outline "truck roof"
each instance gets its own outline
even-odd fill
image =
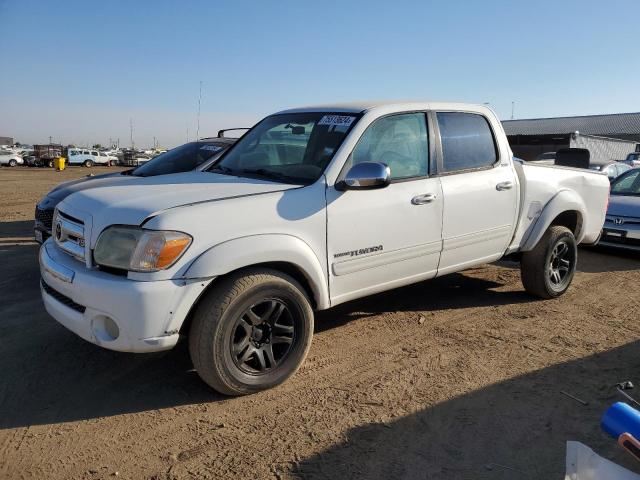
[[[480,109],[489,110],[486,106],[477,104],[449,102],[413,101],[365,101],[330,104],[315,105],[278,111],[277,114],[290,113],[317,112],[325,112],[361,113],[378,109],[405,111],[406,110],[443,109],[463,110],[470,109],[475,111]]]

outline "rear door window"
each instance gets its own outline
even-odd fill
[[[436,115],[441,138],[443,158],[443,172],[454,172],[489,167],[497,162],[497,151],[495,139],[488,122],[485,117],[479,114],[459,112],[438,112]]]

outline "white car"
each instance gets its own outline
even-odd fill
[[[23,157],[15,153],[8,151],[0,151],[0,165],[5,165],[13,167],[24,164]]]
[[[77,148],[68,148],[68,164],[73,165],[82,165],[86,167],[91,167],[95,165],[109,166],[112,162],[117,162],[117,157],[108,154],[97,150]]]
[[[272,387],[290,377],[301,365],[312,341],[314,313],[348,301],[508,257],[520,260],[524,288],[542,299],[561,296],[570,286],[577,264],[577,244],[597,242],[604,220],[610,182],[603,173],[573,168],[541,166],[514,161],[506,136],[496,115],[484,106],[449,103],[398,103],[394,104],[354,104],[286,110],[264,118],[205,171],[135,179],[122,186],[115,185],[74,192],[57,205],[53,222],[53,236],[40,247],[41,289],[46,310],[63,325],[86,340],[109,349],[132,352],[158,351],[174,347],[181,334],[188,334],[191,360],[202,379],[219,392],[236,396]]]

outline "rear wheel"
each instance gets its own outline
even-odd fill
[[[83,163],[84,166],[89,168],[93,166],[93,161],[91,160],[85,160]]]
[[[283,382],[295,373],[304,360],[310,346],[313,332],[313,312],[303,289],[294,279],[282,273],[267,269],[253,269],[237,273],[224,280],[210,291],[197,308],[189,334],[189,350],[196,370],[204,381],[219,392],[228,395],[244,395],[273,387]]]
[[[8,163],[9,166],[11,167],[15,167],[17,165],[17,161],[14,159],[10,159]]]
[[[48,160],[47,159],[46,164],[48,168],[53,168],[54,164],[53,160]]]
[[[527,292],[542,298],[548,299],[558,297],[566,292],[570,285],[574,276],[577,264],[577,247],[574,235],[569,229],[563,226],[554,225],[548,229],[533,250],[523,253],[521,261],[521,275],[523,286]]]

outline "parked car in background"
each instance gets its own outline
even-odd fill
[[[23,157],[15,153],[8,151],[0,151],[0,165],[5,165],[11,167],[13,167],[24,164]]]
[[[631,152],[633,153],[629,153],[625,160],[621,161],[635,168],[636,167],[640,167],[640,152]]]
[[[97,150],[80,148],[69,148],[67,162],[70,165],[82,165],[86,167],[91,167],[95,165],[107,166],[117,162],[118,158]]]
[[[593,170],[599,171],[605,173],[612,183],[618,176],[627,171],[633,168],[627,164],[620,161],[611,161],[606,163],[598,164],[591,164],[589,168]]]
[[[238,139],[232,138],[213,138],[204,141],[187,143],[158,156],[138,168],[94,176],[88,176],[60,184],[48,193],[36,206],[35,213],[34,235],[36,240],[41,243],[51,236],[53,214],[56,205],[70,194],[90,188],[124,184],[134,178],[139,177],[148,177],[205,168],[209,166],[230,146]]]
[[[124,188],[116,185],[90,189],[69,196],[57,206],[54,222],[56,235],[40,248],[41,294],[46,309],[57,321],[89,342],[117,351],[144,352],[174,348],[181,334],[189,335],[189,349],[196,371],[205,382],[225,395],[244,395],[281,384],[298,370],[309,350],[314,328],[314,312],[366,296],[509,257],[520,261],[524,290],[541,298],[555,298],[567,292],[577,267],[577,244],[597,242],[604,220],[609,184],[605,176],[587,169],[550,167],[515,161],[502,125],[490,108],[456,103],[386,103],[309,107],[278,112],[263,119],[205,171],[134,179]]]
[[[634,250],[640,250],[640,168],[635,168],[624,173],[616,179],[611,185],[610,198],[605,221],[599,245]]]

